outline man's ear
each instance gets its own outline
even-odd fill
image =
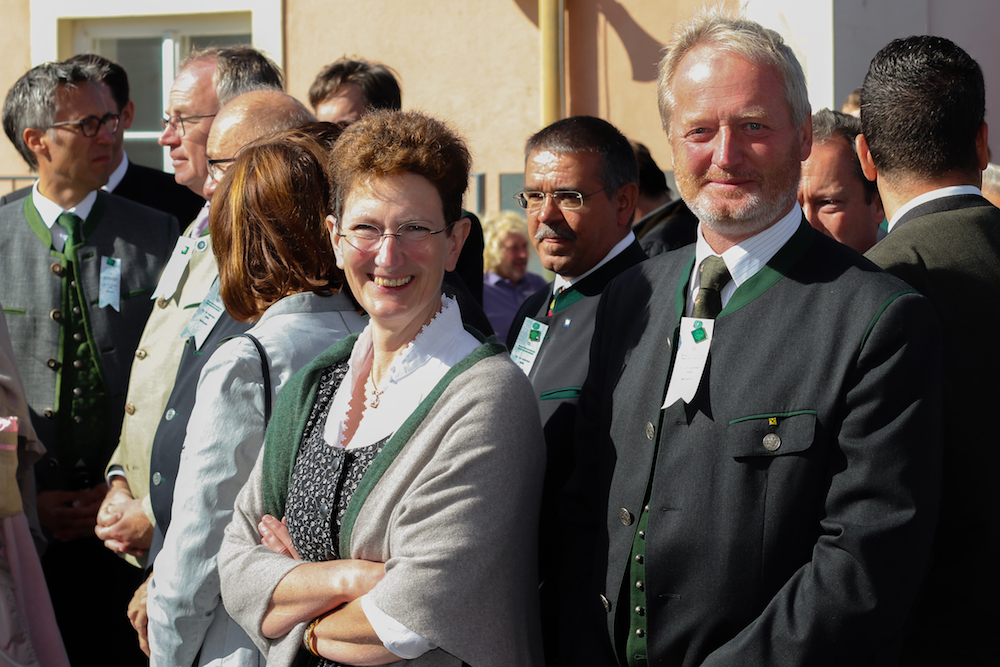
[[[120,112],[122,127],[126,130],[130,129],[134,120],[135,107],[133,101],[129,100],[125,106]]]
[[[638,184],[634,183],[627,183],[621,187],[615,195],[616,213],[616,221],[619,226],[627,227],[631,224],[639,192]]]
[[[47,131],[33,128],[26,128],[23,132],[23,140],[28,149],[36,155],[36,159],[43,157],[49,158],[49,151],[47,143]]]
[[[858,134],[855,141],[856,150],[863,173],[868,180],[875,182],[877,178],[877,169],[873,161],[865,136],[862,134]]]

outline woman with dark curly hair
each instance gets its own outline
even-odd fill
[[[223,596],[228,611],[259,644],[271,667],[290,665],[299,657],[314,665],[376,665],[407,659],[416,665],[526,667],[540,662],[537,596],[537,532],[544,449],[538,413],[529,382],[494,338],[485,342],[463,327],[457,303],[440,292],[444,272],[453,268],[470,227],[461,207],[471,160],[464,142],[439,122],[416,112],[372,112],[346,129],[331,153],[332,215],[328,221],[338,262],[356,298],[372,318],[365,331],[331,347],[295,377],[278,401],[262,455],[241,494],[219,557]]]

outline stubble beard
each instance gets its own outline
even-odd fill
[[[788,211],[796,200],[800,169],[799,163],[795,162],[763,181],[759,173],[732,173],[716,170],[701,177],[679,172],[675,174],[677,186],[682,198],[698,219],[714,232],[722,236],[743,236],[752,235],[770,226]],[[756,191],[735,193],[731,196],[709,193],[702,188],[711,177],[751,178],[761,186]]]

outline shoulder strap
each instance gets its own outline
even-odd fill
[[[265,351],[262,345],[257,338],[248,333],[244,333],[240,336],[247,338],[253,343],[257,350],[261,359],[264,392],[265,428],[267,427],[271,416],[271,384],[268,359]]]

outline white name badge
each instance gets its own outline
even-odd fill
[[[182,338],[194,337],[196,350],[200,350],[208,336],[225,311],[224,305],[219,294],[219,279],[216,278],[204,299],[181,335]]]
[[[511,358],[526,375],[530,374],[549,326],[531,318],[525,318],[511,352]]]
[[[99,285],[99,307],[111,306],[115,311],[120,312],[121,274],[121,258],[101,257],[101,265]]]
[[[696,394],[702,378],[709,353],[714,329],[715,320],[686,317],[682,317],[680,324],[680,333],[678,341],[678,348],[665,400],[661,409],[667,408],[679,399],[689,404]]]
[[[178,238],[170,258],[151,297],[151,301],[162,297],[166,300],[170,300],[174,295],[187,267],[195,248],[197,240],[182,235]]]

